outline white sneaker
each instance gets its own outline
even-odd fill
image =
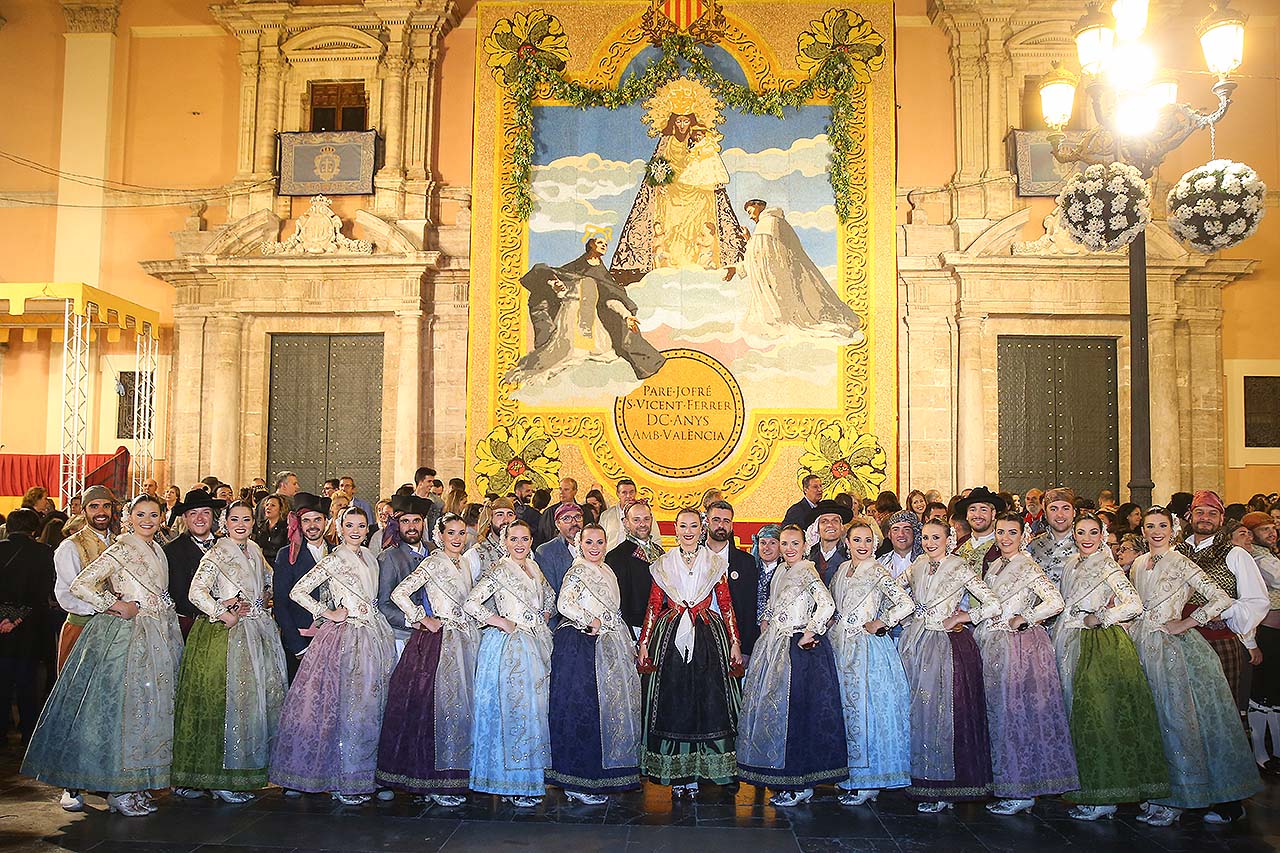
[[[107,802],[110,813],[119,813],[127,817],[147,816],[150,812],[136,800],[133,791],[124,793],[107,795]]]
[[[1102,819],[1113,819],[1117,811],[1117,807],[1113,805],[1076,805],[1068,811],[1068,816],[1076,820],[1091,821]]]
[[[936,801],[934,802],[922,802],[917,805],[917,813],[935,814],[954,807],[953,803],[946,801]]]
[[[1015,815],[1021,812],[1030,810],[1035,804],[1035,798],[1031,799],[1003,799],[993,803],[989,803],[986,808],[990,813],[1005,816]]]
[[[878,796],[879,789],[859,789],[861,790],[843,792],[838,796],[838,800],[841,805],[850,806],[859,806],[871,802],[875,802]]]
[[[177,787],[173,788],[173,795],[183,798],[190,799],[202,798],[207,793],[203,790],[186,787]]]
[[[64,790],[60,799],[59,804],[62,809],[68,812],[83,812],[84,804],[83,794],[79,792],[74,793],[70,790]]]

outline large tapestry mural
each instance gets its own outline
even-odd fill
[[[471,476],[481,490],[504,493],[522,476],[544,487],[569,474],[586,484],[632,476],[663,511],[696,502],[708,488],[721,488],[745,518],[767,518],[794,498],[799,477],[819,474],[829,497],[843,491],[872,496],[894,474],[896,442],[892,3],[774,4],[659,0],[645,3],[483,3],[479,6],[468,415]]]

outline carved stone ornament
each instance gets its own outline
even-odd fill
[[[66,23],[66,32],[71,33],[115,33],[119,12],[119,0],[78,0],[78,2],[63,2],[62,7]]]
[[[373,244],[369,241],[348,239],[341,233],[342,221],[332,210],[330,200],[323,195],[312,196],[310,208],[297,220],[293,236],[282,242],[264,241],[261,246],[263,255],[310,255],[346,253],[372,255]]]
[[[1016,256],[1073,256],[1090,254],[1089,250],[1076,242],[1059,224],[1060,210],[1056,208],[1042,221],[1046,232],[1036,240],[1013,242],[1012,254]]]

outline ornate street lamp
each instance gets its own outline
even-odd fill
[[[1167,155],[1198,130],[1215,125],[1227,113],[1236,84],[1228,78],[1242,64],[1246,15],[1230,8],[1228,0],[1213,0],[1211,12],[1198,24],[1197,31],[1208,69],[1219,77],[1210,90],[1219,100],[1215,111],[1205,113],[1177,101],[1177,81],[1157,69],[1148,46],[1140,40],[1148,20],[1148,0],[1114,0],[1107,15],[1098,0],[1092,0],[1073,31],[1080,65],[1097,125],[1074,144],[1067,143],[1064,130],[1070,119],[1080,78],[1057,65],[1041,79],[1040,88],[1042,110],[1055,158],[1062,163],[1103,164],[1124,163],[1134,167],[1148,180]],[[1145,232],[1140,231],[1129,245],[1131,372],[1131,445],[1130,500],[1149,507],[1152,499],[1147,288]]]

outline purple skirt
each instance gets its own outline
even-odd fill
[[[992,750],[993,794],[1001,798],[1024,799],[1076,790],[1079,786],[1076,760],[1052,641],[1043,627],[1036,626],[1022,632],[990,630],[983,639],[982,647],[987,715]]]
[[[956,801],[985,799],[989,797],[992,779],[986,705],[982,674],[982,659],[971,629],[953,632],[928,632],[932,634],[944,634],[949,644],[953,671],[953,747],[954,777],[948,780],[914,778],[906,792],[909,798],[924,801]]]
[[[436,769],[436,675],[441,653],[443,632],[418,631],[413,633],[391,678],[379,745],[376,778],[377,784],[418,794],[466,795],[469,781],[469,768]]]
[[[328,791],[346,794],[367,794],[376,790],[374,778],[381,725],[390,672],[395,663],[394,641],[387,625],[368,625],[324,623],[307,649],[297,675],[286,696],[269,769],[269,781],[284,788],[312,793]]]

